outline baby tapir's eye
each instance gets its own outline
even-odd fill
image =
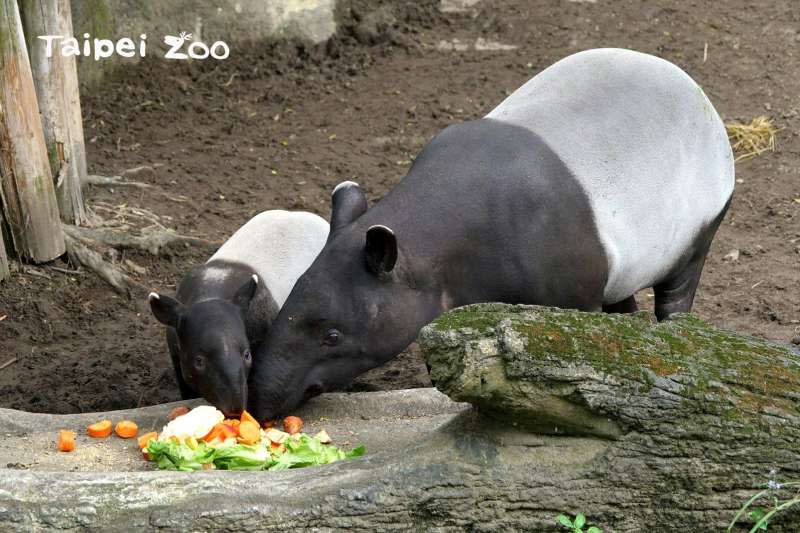
[[[196,355],[193,359],[193,364],[196,370],[201,371],[204,369],[205,365],[205,357],[202,355]]]
[[[331,329],[326,332],[324,339],[324,344],[330,346],[334,346],[338,344],[340,339],[341,334],[337,329]]]
[[[243,359],[246,364],[250,364],[252,360],[252,355],[250,349],[245,349],[243,353]]]

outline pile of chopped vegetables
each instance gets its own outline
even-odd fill
[[[325,464],[363,455],[365,449],[361,445],[347,453],[331,444],[331,439],[324,430],[312,436],[301,433],[302,421],[297,417],[287,417],[284,421],[284,432],[274,428],[262,429],[254,418],[245,411],[239,419],[224,419],[224,415],[213,407],[200,406],[185,414],[177,417],[164,427],[160,435],[152,433],[142,437],[139,443],[146,458],[157,463],[159,469],[178,470],[220,469],[225,470],[277,470]]]
[[[298,416],[288,416],[283,421],[284,432],[272,427],[261,428],[257,421],[245,410],[238,419],[225,419],[221,411],[209,406],[200,406],[190,410],[185,407],[175,408],[170,415],[171,420],[160,432],[149,432],[137,438],[138,446],[146,460],[155,462],[160,469],[185,471],[218,469],[225,470],[279,470],[325,464],[364,455],[364,446],[359,446],[346,452],[331,444],[332,440],[324,429],[313,436],[301,433],[303,422]],[[106,438],[112,433],[112,421],[104,420],[88,426],[87,433],[92,438]],[[70,452],[75,450],[75,432],[63,429],[59,434],[57,446],[60,451]],[[120,438],[134,438],[139,429],[134,422],[125,420],[117,423],[114,430]]]

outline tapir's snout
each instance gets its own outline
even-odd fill
[[[247,396],[246,385],[245,390],[242,392],[237,391],[226,394],[219,395],[217,399],[213,400],[205,398],[218,409],[223,412],[226,416],[231,417],[237,416],[247,409]]]
[[[243,368],[240,372],[236,372],[231,375],[220,375],[218,379],[213,381],[203,395],[206,400],[226,415],[237,415],[247,409],[248,387],[246,373]]]

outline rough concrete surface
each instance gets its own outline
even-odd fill
[[[126,419],[135,421],[139,427],[139,435],[152,431],[160,431],[167,422],[170,410],[179,405],[195,406],[204,403],[198,400],[114,412],[66,415],[33,414],[0,408],[0,464],[4,469],[57,472],[114,472],[155,470],[154,465],[143,460],[134,439],[127,440],[118,438],[114,435],[105,439],[95,439],[86,435],[85,429],[90,424],[107,418],[114,423]],[[467,404],[455,404],[434,389],[346,394],[327,394],[313,400],[297,412],[305,422],[303,431],[311,435],[324,428],[339,446],[347,449],[363,443],[371,455],[410,444],[450,419]],[[59,428],[76,431],[76,451],[69,453],[56,451],[55,443]]]

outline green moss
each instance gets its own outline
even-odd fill
[[[800,390],[800,358],[782,347],[743,335],[718,329],[690,315],[677,315],[670,321],[657,323],[650,313],[615,315],[535,307],[510,306],[491,304],[463,308],[444,315],[435,322],[436,330],[471,328],[479,333],[488,333],[502,320],[510,321],[511,327],[525,342],[524,354],[504,352],[506,377],[511,380],[535,379],[536,370],[543,361],[565,365],[588,365],[600,373],[637,382],[647,391],[659,378],[680,375],[682,393],[697,413],[716,415],[726,421],[741,421],[767,409],[797,413],[797,407],[791,397]]]
[[[480,310],[475,310],[471,307],[465,307],[459,308],[442,315],[433,322],[432,326],[438,331],[457,330],[465,328],[469,328],[481,333],[485,333],[492,329],[507,312],[507,307],[497,304],[486,304],[481,306]],[[495,305],[499,306],[494,308]]]
[[[45,191],[44,177],[40,175],[34,176],[34,189],[36,196],[43,196]]]

